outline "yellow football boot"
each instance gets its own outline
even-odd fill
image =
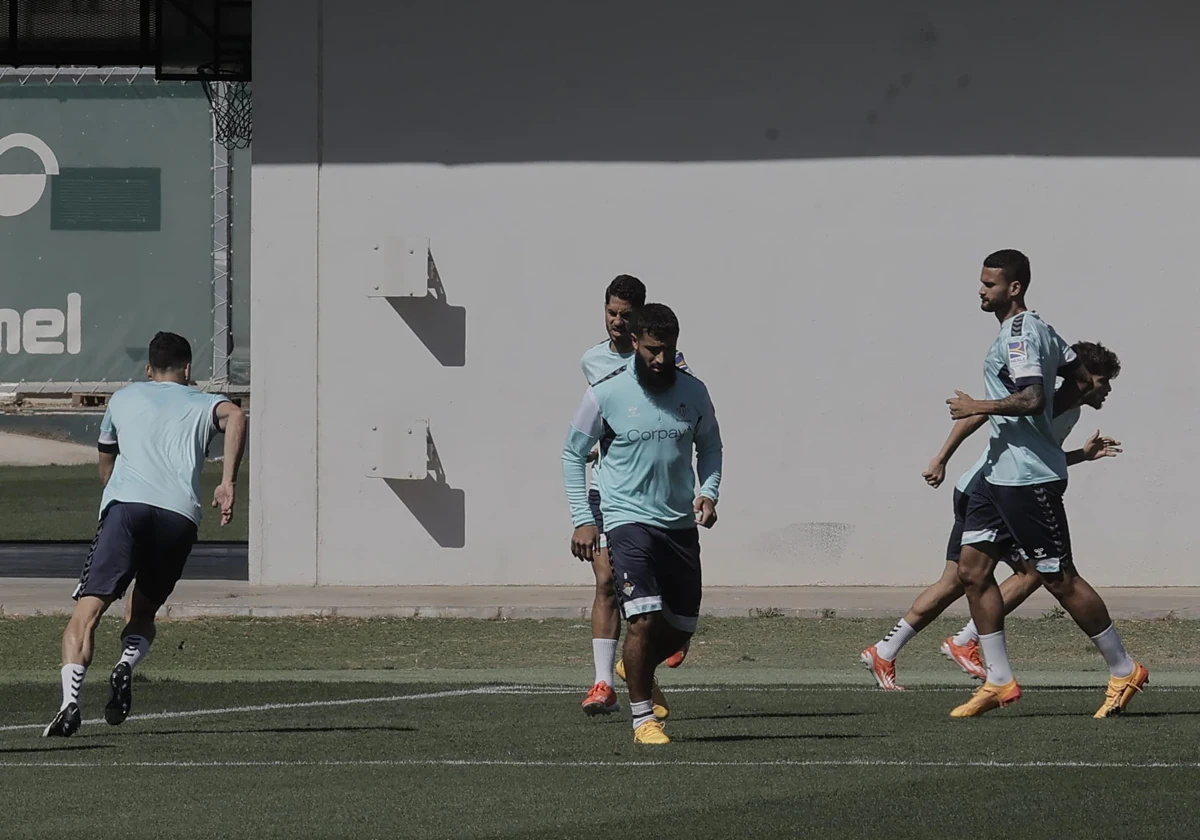
[[[950,714],[954,718],[977,717],[995,709],[1004,707],[1016,702],[1021,698],[1022,694],[1019,686],[1015,679],[1004,685],[998,686],[988,682],[975,691],[970,700],[952,710]]]
[[[662,722],[657,719],[651,719],[644,722],[634,730],[634,744],[658,745],[667,744],[671,741],[666,734]]]
[[[1144,685],[1149,684],[1149,675],[1147,669],[1140,664],[1135,662],[1134,670],[1128,677],[1122,678],[1110,677],[1104,703],[1095,714],[1093,718],[1100,719],[1118,715],[1124,711],[1133,697],[1142,690]]]

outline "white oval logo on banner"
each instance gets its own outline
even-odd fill
[[[0,174],[0,217],[13,217],[21,215],[33,208],[40,200],[44,193],[48,176],[59,175],[59,166],[56,156],[47,144],[38,137],[24,133],[17,133],[0,138],[0,155],[14,148],[25,148],[35,153],[41,160],[45,172],[30,174]]]

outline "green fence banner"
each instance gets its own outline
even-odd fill
[[[193,347],[195,380],[211,378],[213,354],[213,160],[211,119],[207,101],[197,85],[144,80],[81,84],[32,80],[24,84],[0,83],[0,382],[128,381],[142,379],[148,341],[158,329],[187,336]],[[239,373],[248,373],[247,348],[242,348]],[[248,234],[248,205],[242,212]]]

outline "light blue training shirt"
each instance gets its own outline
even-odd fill
[[[717,502],[722,468],[722,444],[716,415],[706,386],[691,374],[679,371],[673,384],[663,392],[649,391],[642,386],[632,365],[626,365],[588,388],[572,420],[562,457],[565,485],[575,527],[595,523],[587,501],[586,457],[596,443],[604,439],[600,459],[604,467],[594,473],[601,496],[601,508],[606,530],[634,523],[670,529],[695,528],[694,504],[698,471],[700,486],[699,493]],[[697,469],[692,468],[694,448]]]
[[[612,349],[611,342],[607,340],[586,350],[579,362],[588,385],[594,385],[606,377],[630,364],[636,351],[631,350],[626,353],[618,353]],[[677,369],[691,373],[682,352],[677,350],[675,361]],[[597,460],[592,466],[594,480],[601,463]]]
[[[141,503],[178,513],[198,524],[201,518],[200,479],[207,449],[218,428],[215,407],[228,400],[224,395],[206,393],[174,382],[137,382],[123,388],[111,396],[100,427],[99,444],[101,451],[117,451],[114,469],[102,496],[100,514],[113,502]]]
[[[990,415],[991,434],[985,467],[985,479],[993,484],[1009,486],[1028,486],[1067,479],[1066,458],[1053,428],[1053,397],[1059,372],[1070,367],[1077,359],[1075,352],[1035,311],[1030,310],[1016,315],[1004,321],[984,363],[985,397],[991,400],[1003,399],[1032,384],[1041,384],[1046,397],[1046,408],[1038,415],[1022,417]]]
[[[1052,426],[1055,438],[1061,448],[1080,418],[1081,414],[1081,409],[1077,406],[1064,412],[1052,420]],[[990,450],[990,445],[983,452],[973,466],[961,476],[955,487],[964,494],[987,464]]]

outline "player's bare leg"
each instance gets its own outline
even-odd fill
[[[70,737],[80,726],[79,695],[83,681],[94,654],[94,634],[101,618],[114,599],[110,597],[82,596],[78,600],[63,635],[62,646],[62,704],[56,716],[43,732],[43,737]]]
[[[614,585],[612,568],[608,548],[602,547],[595,551],[591,565],[594,573],[595,588],[592,612],[592,639],[595,674],[594,684],[586,696],[582,704],[583,711],[590,716],[608,714],[620,710],[620,704],[614,689],[617,641],[620,635],[620,613]]]
[[[677,650],[689,639],[691,634],[680,631],[670,625],[658,611],[632,617],[628,623],[622,656],[633,716],[635,743],[663,744],[670,743],[654,711],[653,692],[656,668],[669,651]]]
[[[86,667],[90,665],[94,655],[94,636],[100,620],[114,599],[91,596],[82,596],[77,602],[63,635],[62,650],[62,664],[78,664]]]
[[[925,590],[914,602],[903,619],[918,633],[935,620],[951,605],[964,595],[965,589],[959,578],[958,563],[947,561],[940,579]]]
[[[1022,694],[1011,672],[1004,635],[1004,604],[1000,588],[995,579],[994,570],[1001,556],[998,547],[990,542],[977,545],[963,545],[959,563],[959,575],[966,591],[972,618],[979,632],[987,679],[968,702],[957,707],[951,713],[951,717],[973,717],[1017,701]]]
[[[1057,573],[1040,575],[1042,582],[1098,648],[1110,670],[1110,678],[1104,703],[1093,717],[1102,718],[1114,716],[1124,711],[1133,697],[1149,682],[1148,670],[1129,656],[1101,597],[1090,584],[1071,569],[1065,569]]]
[[[135,587],[128,601],[126,611],[126,624],[121,633],[122,655],[110,674],[110,697],[105,710],[105,720],[112,725],[119,725],[129,716],[132,699],[132,676],[134,668],[146,654],[156,635],[155,616],[161,605]]]
[[[972,619],[957,633],[944,641],[941,648],[942,654],[959,666],[965,673],[981,681],[987,678],[986,672],[979,649],[979,635]],[[1004,604],[1005,615],[1009,614],[1041,586],[1040,578],[1022,563],[1015,566],[1013,574],[1000,583],[1000,591]]]
[[[964,589],[959,577],[957,562],[947,561],[941,577],[919,595],[903,618],[897,622],[885,637],[860,653],[860,659],[872,674],[880,688],[887,690],[903,690],[903,686],[898,684],[895,671],[895,658],[905,644],[940,615],[963,594]]]

